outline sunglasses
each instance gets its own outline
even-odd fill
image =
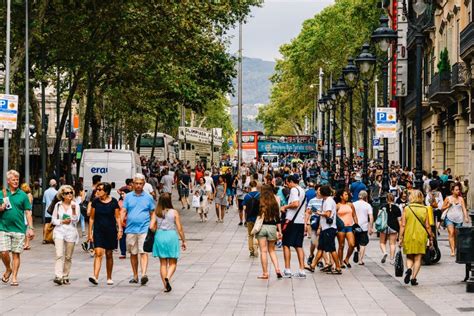
[[[68,192],[64,192],[63,195],[66,195],[73,194],[73,192],[69,191]]]
[[[97,188],[96,191],[103,191],[103,188]]]

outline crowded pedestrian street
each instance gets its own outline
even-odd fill
[[[71,284],[67,286],[57,286],[52,281],[54,277],[54,245],[41,245],[41,237],[32,241],[30,250],[23,253],[19,279],[21,288],[0,284],[0,315],[149,315],[263,315],[474,315],[474,303],[472,294],[465,291],[464,266],[455,263],[454,258],[450,257],[446,231],[442,231],[440,237],[441,261],[435,265],[423,267],[419,276],[420,286],[414,287],[405,285],[402,278],[394,277],[394,265],[380,263],[381,255],[375,235],[371,237],[367,250],[366,265],[362,266],[353,263],[351,269],[345,269],[342,275],[329,275],[317,271],[303,279],[277,279],[271,268],[269,281],[256,279],[261,269],[259,258],[249,258],[246,239],[246,228],[238,225],[238,214],[235,208],[230,208],[223,224],[215,223],[215,215],[211,213],[208,221],[202,223],[193,209],[180,211],[188,245],[187,251],[183,251],[174,279],[173,292],[163,294],[159,271],[159,262],[157,258],[150,258],[148,275],[151,281],[145,286],[127,283],[131,275],[128,257],[124,260],[118,259],[120,253],[114,252],[114,285],[106,285],[105,276],[100,279],[98,287],[90,284],[87,278],[92,274],[93,259],[87,252],[77,249],[73,259],[73,268],[70,276]],[[283,262],[282,252],[280,248],[277,252],[279,262]],[[309,248],[309,239],[305,238],[304,249]],[[179,205],[176,192],[173,204]],[[295,256],[291,265],[298,264]],[[35,227],[40,232],[40,224]]]

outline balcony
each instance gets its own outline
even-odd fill
[[[449,104],[453,102],[453,99],[451,93],[451,72],[444,72],[442,73],[436,73],[433,77],[429,86],[428,93],[428,97],[431,103],[436,103],[438,102],[444,104]]]
[[[465,62],[458,62],[452,66],[451,85],[451,90],[456,91],[456,92],[465,90],[466,86],[466,67],[464,63]]]
[[[460,36],[460,54],[462,59],[467,62],[471,60],[474,55],[474,21],[470,23],[461,31]]]

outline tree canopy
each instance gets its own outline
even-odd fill
[[[232,91],[232,79],[235,75],[236,58],[226,52],[227,39],[226,32],[240,20],[245,20],[252,6],[259,5],[259,1],[198,1],[194,0],[176,1],[154,0],[106,1],[84,0],[39,0],[30,2],[30,76],[32,89],[40,87],[41,83],[56,86],[59,72],[61,98],[66,101],[60,127],[61,135],[66,122],[66,114],[74,101],[78,101],[84,108],[81,131],[84,147],[100,147],[106,137],[115,137],[110,132],[118,126],[126,126],[126,137],[132,145],[135,135],[151,129],[157,119],[171,130],[176,129],[179,121],[179,107],[183,106],[199,114],[211,110],[213,105],[220,104],[223,96]],[[20,95],[20,103],[24,105],[25,15],[24,1],[12,0],[11,93]],[[33,122],[40,136],[41,131],[40,104],[30,92]],[[6,5],[0,8],[0,34],[6,34]],[[5,45],[0,45],[0,72],[5,69]],[[12,145],[20,145],[21,123]],[[23,122],[24,106],[20,106],[19,122]],[[58,157],[60,135],[56,140],[55,153]],[[13,155],[10,162],[15,166],[19,158]]]
[[[319,68],[321,67],[325,74],[325,91],[332,75],[333,82],[337,80],[347,62],[348,57],[358,55],[362,44],[370,40],[371,33],[377,27],[381,11],[377,6],[377,0],[336,0],[335,4],[326,8],[312,18],[304,22],[300,34],[288,44],[281,46],[280,51],[283,57],[277,63],[274,74],[271,79],[273,84],[271,94],[270,103],[260,109],[258,118],[264,125],[266,134],[301,134],[303,131],[305,115],[310,118],[318,95]],[[355,102],[355,120],[360,119],[360,104],[356,97]]]

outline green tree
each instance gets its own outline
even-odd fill
[[[271,79],[273,85],[271,93],[270,103],[261,108],[257,119],[263,123],[267,134],[302,134],[305,116],[311,117],[314,106],[315,91],[309,86],[318,83],[319,67],[323,68],[325,75],[325,84],[327,88],[332,74],[332,80],[336,81],[349,56],[357,56],[362,44],[370,40],[371,33],[376,28],[381,11],[377,7],[377,0],[336,0],[335,4],[326,8],[311,19],[305,21],[300,33],[291,43],[283,45],[280,49],[283,58],[277,62],[274,74]],[[355,97],[355,121],[360,127],[361,115],[359,97]]]

